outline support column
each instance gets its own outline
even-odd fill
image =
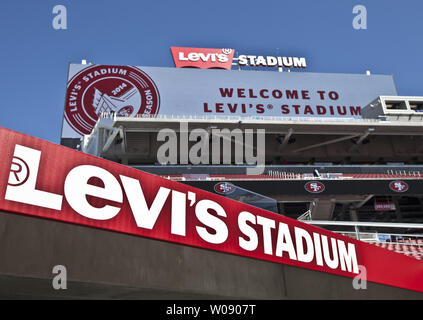
[[[311,211],[312,220],[331,220],[335,206],[335,202],[334,199],[326,200],[324,200],[314,199],[315,204]]]
[[[399,203],[398,199],[400,199],[397,197],[392,197],[392,200],[395,206],[395,211],[396,217],[398,222],[402,222],[403,220],[403,219]]]

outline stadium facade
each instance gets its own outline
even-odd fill
[[[294,71],[307,68],[304,57],[270,57],[242,55],[237,60],[232,49],[172,48],[175,68],[70,64],[61,140],[65,148],[3,129],[0,133],[7,166],[0,171],[0,179],[9,182],[1,188],[0,210],[18,215],[0,215],[4,226],[11,226],[0,241],[5,263],[0,265],[1,296],[31,297],[142,298],[340,299],[421,298],[423,290],[423,198],[423,129],[422,122],[423,98],[398,96],[392,75],[329,74]],[[53,263],[68,267],[71,290],[60,293],[49,290],[46,283]],[[263,162],[255,164],[237,156],[238,146],[247,140],[247,133],[252,133],[252,149]],[[159,149],[173,138],[176,142],[177,163],[158,163]],[[219,151],[198,158],[197,151],[213,150],[214,132],[219,132]],[[361,275],[368,281],[366,289],[354,288],[353,281]],[[264,152],[258,155],[259,134],[264,132]],[[279,72],[241,69],[246,65],[250,68],[279,68]],[[31,268],[20,262],[28,251]],[[16,239],[18,230],[25,230],[27,236]],[[261,167],[260,173],[251,174],[251,167]],[[7,290],[19,284],[20,288],[12,293]],[[186,153],[197,155],[195,162]],[[26,179],[20,176],[27,167]],[[47,218],[36,219],[18,214]]]

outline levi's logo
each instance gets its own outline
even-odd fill
[[[41,151],[18,145],[16,145],[13,157],[8,181],[8,185],[6,190],[5,199],[32,205],[45,207],[57,210],[61,210],[63,196],[35,189],[41,155]]]
[[[231,70],[232,66],[234,51],[233,49],[218,49],[196,48],[175,47],[171,47],[172,54],[175,64],[177,68],[188,67],[201,68],[203,69],[214,68],[226,69]]]
[[[217,62],[215,61],[222,62],[227,62],[228,60],[228,56],[224,54],[210,53],[206,54],[199,52],[201,53],[196,53],[194,52],[190,53],[186,56],[185,57],[184,52],[179,52],[179,60],[182,61],[193,61],[191,62],[199,61],[208,62],[206,61]]]

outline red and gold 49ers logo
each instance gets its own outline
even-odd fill
[[[323,183],[316,181],[311,181],[307,183],[306,183],[304,187],[306,190],[307,191],[311,193],[320,193],[324,191],[325,189],[325,187]]]
[[[81,135],[88,134],[91,132],[99,116],[103,113],[113,113],[118,116],[127,117],[132,117],[136,116],[145,117],[154,117],[158,112],[160,105],[160,96],[157,88],[154,82],[146,73],[135,67],[127,66],[118,66],[94,65],[84,69],[78,73],[69,81],[66,95],[65,112],[65,119],[73,129]]]
[[[402,192],[406,192],[409,188],[408,184],[407,183],[403,181],[397,180],[398,181],[394,181],[390,182],[389,187],[392,191],[402,193]]]
[[[226,182],[220,182],[214,186],[214,188],[217,193],[225,195],[233,193],[235,191],[235,187],[233,184]]]

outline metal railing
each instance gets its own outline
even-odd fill
[[[413,223],[394,223],[372,222],[335,221],[329,221],[309,220],[304,214],[299,217],[302,222],[314,225],[323,226],[330,226],[331,231],[340,234],[390,250],[423,260],[423,224]],[[411,229],[419,230],[420,233],[408,233],[386,232],[380,230],[385,228],[394,229]],[[360,231],[360,227],[373,228],[373,231]],[[344,229],[347,227],[353,227],[356,231],[349,231]]]
[[[422,179],[423,176],[409,176],[389,175],[381,173],[371,174],[373,176],[367,177],[359,174],[323,173],[318,178],[312,174],[304,173],[280,172],[278,174],[274,173],[257,175],[239,174],[216,174],[210,173],[206,178],[194,180],[208,180],[213,181],[222,180],[245,181],[255,180],[266,181],[293,180],[298,181],[321,180],[319,181],[330,180],[372,180],[376,179],[381,180],[389,180],[401,178],[404,179]],[[171,180],[180,180],[184,178],[183,180],[192,180],[191,178],[187,177],[183,174],[161,174],[161,176]]]
[[[401,176],[408,177],[408,176],[413,177],[421,177],[422,175],[422,174],[419,170],[415,171],[397,170],[389,169],[388,171],[387,169],[387,174],[389,174]]]
[[[332,122],[339,123],[337,122],[351,123],[349,122],[362,123],[364,122],[369,123],[376,123],[381,121],[377,119],[358,118],[324,117],[294,117],[272,116],[245,116],[223,115],[196,115],[190,114],[184,115],[168,114],[146,115],[144,114],[140,115],[136,115],[133,117],[126,117],[118,116],[113,113],[102,113],[101,116],[103,118],[113,118],[116,122],[116,120],[139,119],[155,119],[178,120],[186,121],[187,120],[218,120],[241,121],[259,120],[260,121],[294,121],[317,122]]]

